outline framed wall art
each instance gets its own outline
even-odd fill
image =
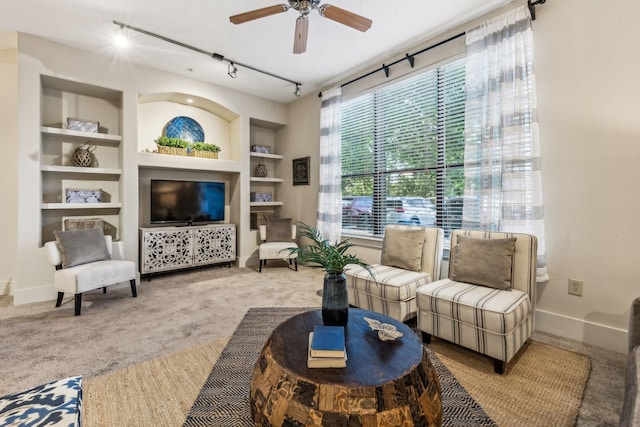
[[[310,163],[310,157],[305,157],[303,158],[293,159],[293,185],[309,185]]]

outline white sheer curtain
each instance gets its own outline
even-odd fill
[[[341,133],[340,129],[341,117],[341,88],[338,87],[322,92],[322,100],[320,124],[320,152],[318,208],[317,215],[317,228],[322,234],[324,238],[334,242],[340,239],[342,220],[341,168]]]
[[[546,268],[540,147],[539,140],[533,50],[533,38],[529,10],[523,6],[495,18],[466,33],[467,51],[466,80],[465,143],[465,201],[463,211],[463,228],[529,233],[538,237],[538,265],[537,278],[539,282],[548,280]]]

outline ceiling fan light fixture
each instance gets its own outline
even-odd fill
[[[307,15],[302,15],[297,18],[296,22],[294,42],[293,51],[294,54],[300,54],[306,52],[308,34],[309,22]]]

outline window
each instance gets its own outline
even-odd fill
[[[342,103],[342,154],[343,231],[350,234],[382,236],[386,224],[395,223],[442,227],[447,237],[452,229],[461,228],[464,185],[463,163],[464,159],[465,67],[464,59],[460,59],[378,89]]]

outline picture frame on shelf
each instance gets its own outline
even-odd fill
[[[309,185],[310,183],[309,177],[310,171],[310,157],[301,158],[293,159],[292,169],[293,171],[293,185]]]

